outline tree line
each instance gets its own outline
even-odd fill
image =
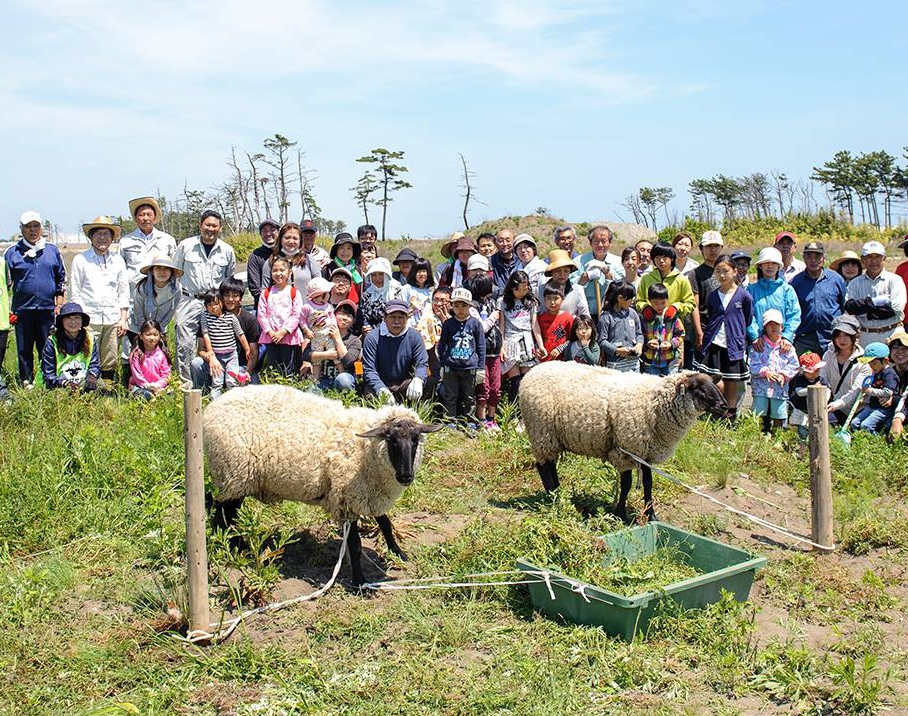
[[[859,213],[861,223],[872,223],[878,228],[893,226],[893,206],[900,201],[908,201],[908,167],[899,166],[898,158],[883,150],[855,155],[845,149],[835,153],[832,159],[815,168],[809,178],[794,181],[781,171],[757,172],[741,177],[721,175],[690,180],[687,189],[691,197],[690,212],[696,220],[710,224],[727,223],[740,218],[758,220],[771,217],[781,218],[794,213],[813,214],[821,206],[815,197],[815,182],[824,187],[828,206],[844,215],[850,223],[855,224]],[[631,212],[634,221],[657,231],[661,212],[667,226],[683,225],[683,217],[669,213],[668,205],[676,195],[671,187],[640,187],[637,192],[626,197],[620,204]],[[908,159],[908,145],[903,150],[903,158]]]

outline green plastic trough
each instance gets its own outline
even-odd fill
[[[661,522],[653,522],[646,525],[602,536],[609,553],[603,563],[608,564],[620,557],[632,561],[667,546],[676,546],[684,562],[703,573],[693,578],[669,584],[662,590],[650,591],[627,597],[577,580],[521,559],[517,560],[517,568],[524,572],[548,572],[549,580],[528,584],[533,607],[551,617],[558,616],[576,624],[602,627],[608,634],[632,641],[636,633],[644,633],[662,598],[669,598],[685,609],[697,609],[719,601],[723,589],[740,601],[747,601],[757,568],[765,566],[765,558],[755,557],[747,552]]]

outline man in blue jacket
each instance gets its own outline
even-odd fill
[[[796,331],[794,343],[797,353],[814,352],[822,356],[831,341],[833,320],[844,312],[845,295],[846,289],[844,280],[837,272],[824,268],[825,252],[822,242],[812,241],[805,246],[803,254],[806,269],[792,276],[789,282],[796,292],[801,311],[801,322]]]
[[[364,396],[376,396],[390,403],[409,401],[414,402],[422,398],[424,385],[428,375],[428,356],[421,336],[414,328],[408,328],[409,304],[400,300],[391,300],[385,304],[385,318],[378,328],[369,332],[363,342],[362,355],[364,387]]]
[[[54,324],[55,312],[63,303],[66,279],[66,273],[61,254],[55,245],[47,244],[42,235],[42,219],[36,211],[27,211],[20,216],[20,230],[23,238],[6,251],[7,282],[12,286],[11,312],[17,316],[15,329],[19,378],[25,387],[31,387],[35,378],[35,349],[40,354]]]

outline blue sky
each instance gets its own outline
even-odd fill
[[[627,217],[619,202],[642,185],[673,187],[684,209],[687,183],[696,177],[778,170],[803,178],[840,148],[856,152],[885,149],[899,156],[908,142],[903,31],[908,17],[905,2],[721,2],[710,0],[663,2],[584,1],[338,2],[287,0],[122,3],[109,0],[4,2],[0,32],[0,133],[5,170],[0,181],[0,237],[16,232],[19,213],[32,207],[70,233],[99,213],[126,213],[129,198],[147,193],[178,194],[182,187],[207,188],[226,179],[229,149],[257,151],[263,138],[278,132],[299,141],[318,176],[314,191],[326,217],[362,223],[350,190],[364,169],[353,160],[377,146],[403,150],[414,188],[400,193],[389,208],[389,235],[436,236],[460,228],[459,151],[476,173],[477,194],[487,205],[473,208],[471,220],[531,212],[540,204],[573,221]]]

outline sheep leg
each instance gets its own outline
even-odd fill
[[[620,495],[614,511],[619,518],[626,523],[629,521],[626,508],[626,501],[632,486],[633,476],[633,470],[626,470],[620,474]]]
[[[365,581],[362,571],[362,566],[361,562],[362,556],[362,552],[361,539],[358,527],[358,522],[355,520],[350,523],[350,529],[347,540],[347,545],[349,553],[353,584],[358,587],[362,585]]]
[[[245,499],[241,497],[237,499],[214,503],[214,514],[212,520],[212,527],[227,531],[236,521],[237,515]]]
[[[560,484],[557,476],[556,465],[555,461],[547,461],[543,463],[535,463],[541,478],[545,492],[551,492],[558,488]]]
[[[654,506],[652,492],[653,479],[651,469],[647,466],[641,465],[643,487],[645,508],[645,515],[648,521],[657,521],[658,518],[654,510]]]
[[[379,527],[389,549],[393,553],[403,561],[407,561],[407,556],[396,541],[393,531],[392,523],[387,515],[380,515],[376,517],[376,521]]]

